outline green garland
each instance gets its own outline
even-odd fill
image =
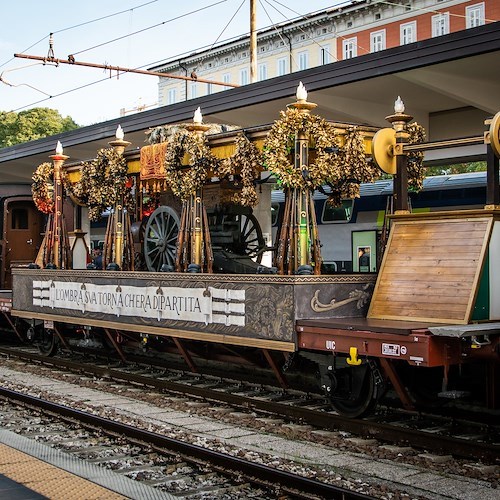
[[[233,196],[232,202],[245,206],[254,207],[258,202],[258,197],[255,185],[255,181],[259,178],[260,173],[262,169],[264,159],[262,154],[258,148],[249,140],[243,132],[236,137],[236,152],[231,156],[221,162],[217,173],[219,177],[223,178],[232,175],[239,175],[241,178],[242,189],[239,193]]]
[[[292,107],[280,112],[280,119],[275,121],[265,140],[264,149],[264,160],[267,169],[275,175],[281,185],[289,188],[314,189],[324,184],[327,179],[332,176],[331,168],[332,164],[332,154],[327,150],[336,144],[336,132],[334,126],[319,116],[303,112]],[[303,130],[306,136],[314,143],[316,150],[316,161],[308,166],[308,175],[304,176],[300,170],[295,168],[294,164],[291,160],[291,151],[294,146],[294,140],[298,130]]]
[[[127,167],[126,159],[113,148],[106,148],[98,151],[96,158],[88,162],[84,162],[81,167],[81,178],[78,184],[72,186],[72,193],[80,202],[88,207],[90,220],[95,221],[100,219],[102,213],[107,209],[114,206],[121,197],[126,195]],[[127,196],[125,202],[126,205],[129,210],[133,210],[133,201],[131,196]]]
[[[408,182],[409,188],[419,192],[423,188],[424,172],[423,161],[424,153],[419,151],[408,153]],[[408,144],[420,144],[426,140],[425,128],[416,122],[412,123],[408,124],[407,129],[409,135]]]
[[[54,212],[53,185],[54,167],[52,163],[44,162],[38,166],[32,177],[33,182],[31,187],[33,200],[38,210],[46,214],[50,214]]]
[[[186,200],[205,184],[207,177],[210,172],[218,172],[220,161],[211,153],[206,136],[192,133],[184,129],[177,130],[169,141],[169,145],[166,149],[165,159],[164,163],[166,180],[175,195],[180,197],[182,200]],[[188,157],[188,165],[183,164],[186,154]]]
[[[378,168],[372,162],[368,161],[365,152],[363,138],[356,126],[349,126],[345,132],[344,143],[332,160],[335,164],[331,170],[332,174],[327,178],[325,183],[330,187],[331,191],[328,195],[328,202],[333,206],[341,206],[343,199],[360,198],[360,184],[374,182],[380,175]]]
[[[330,186],[329,203],[335,206],[339,206],[344,198],[350,198],[359,197],[359,185],[364,182],[372,182],[379,176],[378,169],[366,158],[363,138],[357,127],[351,126],[346,129],[343,147],[338,147],[339,140],[334,125],[317,116],[304,113],[294,108],[290,108],[280,113],[280,119],[275,122],[266,139],[264,149],[264,155],[266,166],[277,178],[279,183],[287,188],[316,189],[325,192],[324,185]],[[307,177],[291,163],[291,151],[296,133],[302,129],[305,134],[314,143],[316,154],[316,160],[308,166]]]

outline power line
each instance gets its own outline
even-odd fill
[[[224,3],[228,0],[220,0],[216,2],[209,5],[175,17],[167,20],[131,33],[113,39],[90,47],[70,54],[74,56],[103,46],[147,31],[183,18],[194,14],[213,7],[222,3]]]
[[[150,1],[131,8],[97,18],[64,28],[51,32],[54,33],[59,33],[96,22],[125,13],[130,12],[148,5],[156,2],[159,0],[150,0]],[[45,36],[25,49],[21,53],[26,52],[32,48],[40,43],[48,37]],[[15,59],[13,57],[8,60],[1,64],[0,63],[0,68],[4,66]]]

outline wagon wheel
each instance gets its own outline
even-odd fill
[[[359,417],[370,412],[376,404],[380,396],[380,389],[376,384],[374,372],[368,364],[363,363],[362,365],[343,368],[336,371],[334,376],[337,389],[329,398],[331,406],[342,416],[353,418]]]
[[[175,266],[177,236],[179,231],[180,224],[180,220],[176,212],[171,207],[165,206],[160,206],[150,216],[146,226],[144,237],[144,258],[148,271],[160,271],[163,264]]]
[[[54,330],[46,328],[42,328],[40,332],[37,344],[38,349],[41,354],[48,357],[53,356],[57,352],[58,346],[57,337]]]
[[[251,258],[255,258],[256,262],[260,263],[262,259],[262,254],[261,250],[266,247],[266,243],[261,228],[255,216],[251,213],[249,214],[241,214],[237,217],[239,218],[240,232],[239,240],[234,245],[234,252],[241,255],[245,255]]]

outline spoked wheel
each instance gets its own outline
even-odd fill
[[[234,253],[245,255],[255,259],[256,262],[260,263],[262,259],[262,254],[260,251],[265,247],[266,243],[263,236],[261,228],[255,216],[251,214],[244,214],[238,215],[240,228],[240,234],[239,241],[235,243]]]
[[[176,212],[171,207],[165,206],[160,206],[151,215],[146,225],[144,237],[144,257],[147,269],[150,271],[159,271],[164,264],[173,266],[175,264],[177,236],[179,231],[180,224],[180,220]]]
[[[54,331],[50,329],[43,328],[39,335],[39,340],[37,344],[38,349],[41,354],[45,356],[51,356],[55,354],[58,348],[57,337]]]
[[[364,363],[360,365],[344,368],[336,371],[333,375],[337,389],[330,397],[330,402],[332,406],[340,415],[352,418],[359,417],[369,412],[375,407],[381,392],[375,381],[375,377],[370,365]]]

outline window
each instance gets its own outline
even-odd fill
[[[223,74],[223,82],[226,83],[230,83],[231,77],[232,76],[228,73],[224,73],[226,74]],[[223,88],[227,90],[230,87],[226,86]]]
[[[267,79],[267,65],[266,63],[262,63],[258,65],[258,75],[259,81],[263,81],[263,80]]]
[[[375,13],[374,18],[376,20],[380,20],[381,18],[381,13]]]
[[[280,76],[287,74],[287,60],[286,58],[282,58],[277,60],[277,75]]]
[[[176,101],[176,89],[169,89],[167,95],[167,104],[174,104]]]
[[[24,230],[28,229],[28,211],[23,208],[16,208],[12,210],[11,225],[11,229],[18,229]]]
[[[351,28],[353,26],[353,22],[352,21],[348,21],[347,24],[347,28]]]
[[[445,35],[449,33],[449,13],[441,13],[432,17],[432,37],[435,37]]]
[[[477,27],[485,24],[485,11],[484,2],[479,4],[473,5],[466,7],[466,29]]]
[[[353,206],[354,200],[350,199],[351,200],[343,200],[341,207],[335,207],[330,204],[325,200],[323,207],[322,215],[321,219],[322,223],[349,222],[352,216]]]
[[[385,44],[386,34],[385,30],[379,30],[381,31],[374,32],[370,34],[370,38],[371,52],[377,52],[385,49],[386,48]]]
[[[207,83],[207,95],[211,95],[213,92],[213,84],[211,83]]]
[[[352,58],[357,56],[357,37],[347,39],[343,40],[343,59],[347,59]]]
[[[330,49],[329,45],[325,45],[320,47],[320,56],[319,60],[321,65],[327,64],[331,62],[330,59]]]
[[[249,82],[249,76],[248,69],[246,68],[240,70],[240,85],[247,85]]]
[[[299,70],[304,70],[308,68],[308,53],[307,51],[303,51],[298,54],[299,62]]]
[[[400,45],[404,45],[418,41],[417,40],[417,28],[416,21],[411,22],[400,25]]]
[[[192,99],[196,98],[197,96],[197,83],[195,82],[191,82],[190,87],[190,94]]]

